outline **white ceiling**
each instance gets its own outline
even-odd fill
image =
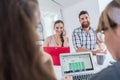
[[[68,7],[72,6],[81,1],[83,0],[52,0],[50,1],[56,2],[61,5],[63,6],[61,7]]]

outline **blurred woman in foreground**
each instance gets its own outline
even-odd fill
[[[114,0],[110,2],[102,13],[100,18],[98,27],[97,32],[103,36],[104,36],[103,42],[104,40],[105,42],[105,43],[107,47],[107,48],[110,52],[112,56],[116,61],[117,62],[112,65],[106,68],[97,74],[92,78],[89,80],[120,80],[120,0]]]
[[[36,32],[35,27],[37,24],[38,12],[39,14],[38,4],[36,0],[1,0],[0,3],[0,80],[56,80],[56,78],[53,71],[53,68],[50,56],[49,55],[42,52],[41,52],[36,44],[37,36]]]

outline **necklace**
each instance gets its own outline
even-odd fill
[[[60,37],[54,35],[55,42],[57,46],[61,46],[62,44]]]

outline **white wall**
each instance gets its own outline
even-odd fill
[[[72,40],[72,33],[75,28],[80,27],[80,25],[78,15],[81,10],[87,10],[90,16],[91,20],[91,28],[92,26],[95,30],[96,29],[98,22],[99,13],[99,9],[98,0],[81,0],[80,2],[75,5],[68,8],[63,9],[63,15],[64,19],[63,17],[65,24],[65,28],[66,28],[69,39],[70,44],[71,48],[71,52],[74,52],[75,51],[73,47]]]
[[[50,0],[38,0],[40,5],[40,11],[52,13],[54,14],[55,13],[60,14],[60,6],[56,4]]]
[[[103,0],[105,1],[101,0],[98,0],[99,4],[100,14],[106,6],[110,1],[113,1],[111,0]]]
[[[54,33],[54,29],[53,26],[54,22],[58,19],[61,19],[61,11],[60,10],[61,8],[62,7],[56,4],[50,0],[38,0],[39,2],[40,8],[41,18],[41,22],[43,25],[43,30],[44,38],[45,38],[53,34]]]

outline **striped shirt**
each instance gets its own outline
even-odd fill
[[[96,36],[94,31],[90,26],[90,28],[88,33],[85,32],[82,27],[81,27],[74,29],[72,36],[72,39],[73,45],[76,51],[79,47],[81,47],[86,48],[90,50],[93,50],[97,48],[97,41]]]

